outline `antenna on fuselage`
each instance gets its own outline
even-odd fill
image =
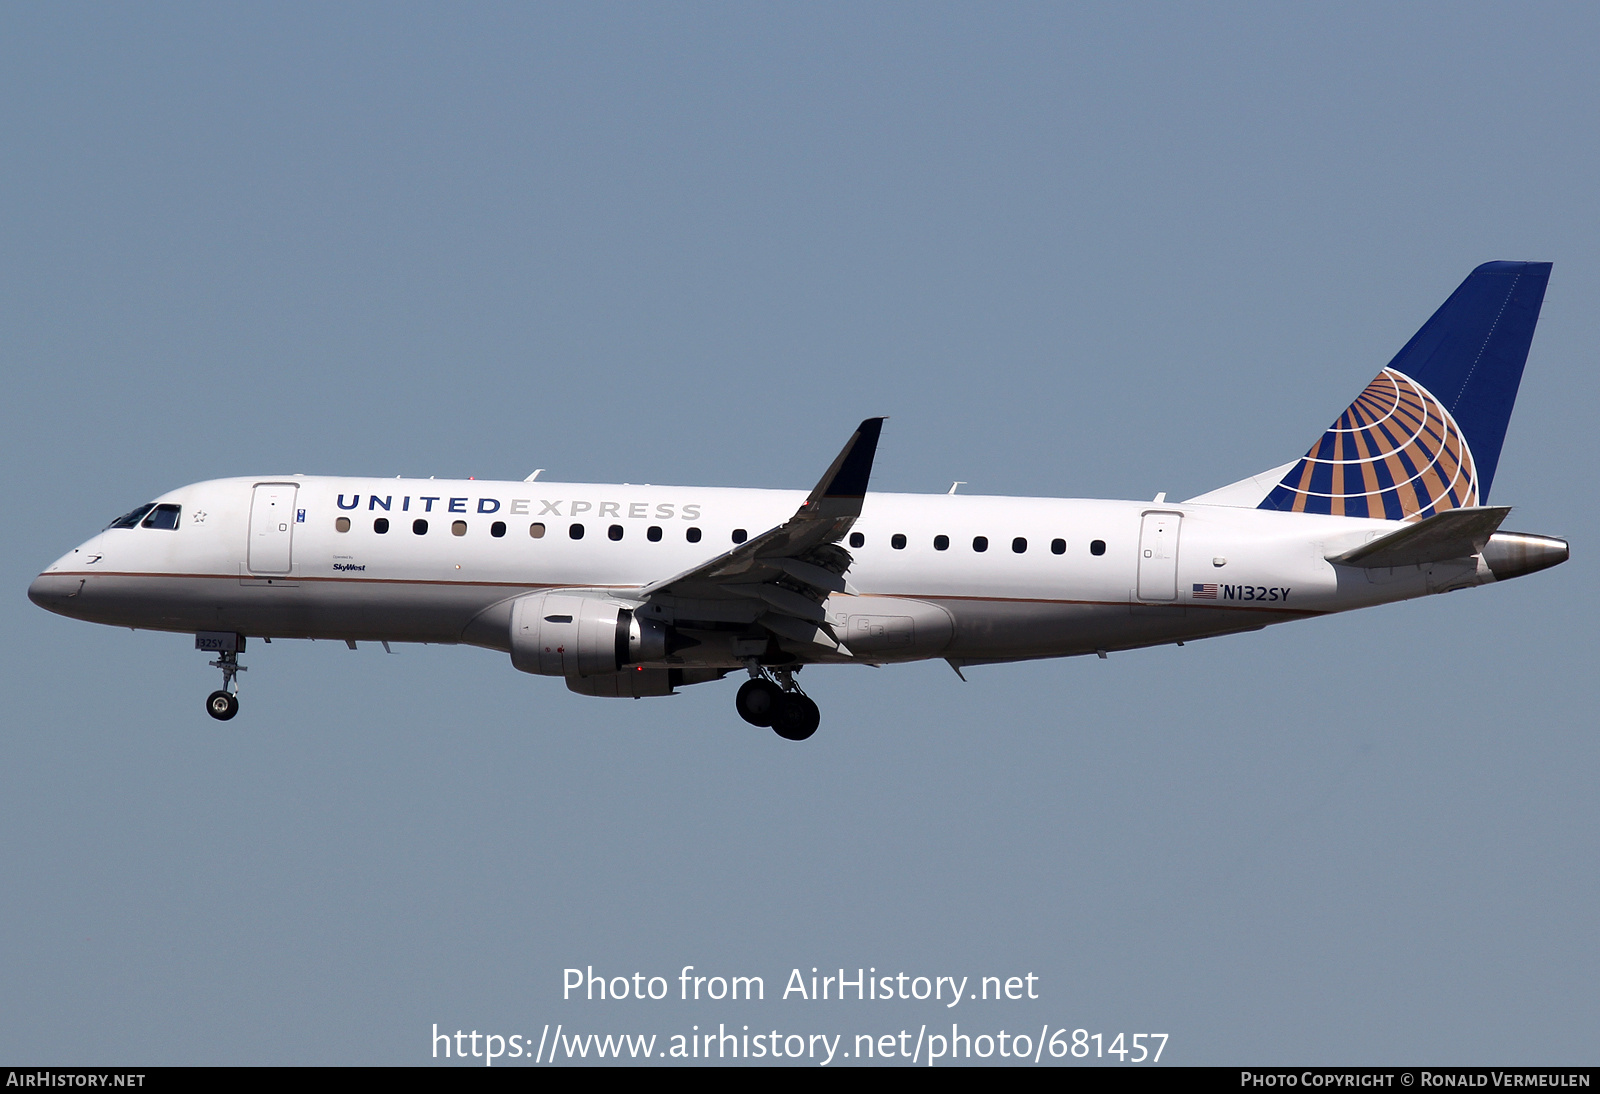
[[[527,482],[531,482],[535,481],[545,468],[540,468],[535,470],[522,481]]]
[[[967,482],[963,480],[953,481],[951,488],[947,493],[947,495],[955,495],[959,486],[967,484]]]

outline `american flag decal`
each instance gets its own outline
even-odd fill
[[[1213,600],[1217,599],[1218,593],[1218,585],[1214,584],[1203,584],[1195,583],[1193,587],[1192,597],[1195,599],[1208,599]]]

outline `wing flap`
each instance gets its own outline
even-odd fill
[[[769,613],[756,622],[779,637],[803,645],[815,646],[827,651],[848,657],[853,655],[827,628],[789,616]]]
[[[821,603],[799,592],[772,583],[754,583],[750,584],[734,584],[726,586],[727,591],[736,595],[762,599],[774,609],[785,615],[819,624],[825,621],[826,615]]]
[[[773,560],[790,576],[807,585],[832,592],[846,592],[848,584],[842,575],[818,565],[795,558],[786,557]]]

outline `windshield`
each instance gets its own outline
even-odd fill
[[[179,526],[181,507],[175,504],[160,504],[155,506],[143,520],[141,526],[145,528],[154,528],[166,530],[176,530]]]
[[[117,528],[134,528],[154,507],[154,503],[147,503],[118,518],[108,525],[108,529]]]

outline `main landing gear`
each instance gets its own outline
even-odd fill
[[[245,644],[244,636],[230,633],[204,632],[196,636],[196,648],[217,652],[217,659],[208,663],[209,667],[220,668],[223,674],[223,687],[211,693],[206,700],[206,711],[211,717],[220,721],[231,720],[239,711],[237,674],[248,669],[238,663],[238,654],[243,651]]]
[[[814,734],[820,722],[820,711],[816,703],[798,689],[790,669],[784,668],[776,670],[778,681],[769,678],[754,661],[746,664],[752,678],[741,686],[736,696],[736,709],[743,719],[753,725],[772,728],[780,737],[796,741],[805,740]]]

